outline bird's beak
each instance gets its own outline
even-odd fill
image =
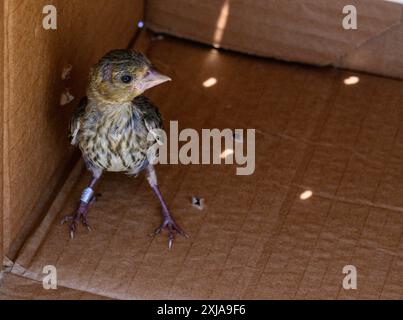
[[[158,72],[154,69],[150,69],[147,75],[143,78],[142,83],[142,87],[144,91],[158,85],[171,80],[172,79]]]

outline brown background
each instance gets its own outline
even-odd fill
[[[4,120],[3,116],[4,112],[4,40],[3,36],[4,32],[4,27],[3,23],[0,23],[0,74],[2,75],[0,78],[0,124],[1,122],[0,129],[0,209],[0,262],[2,262],[4,249],[3,246],[3,182],[4,184],[3,175],[3,134]],[[4,21],[4,9],[3,5],[0,5],[0,21]]]
[[[4,157],[4,238],[8,256],[15,262],[0,288],[0,298],[178,298],[240,298],[403,299],[403,187],[402,81],[363,74],[280,62],[223,51],[170,37],[150,39],[142,32],[135,47],[145,52],[161,71],[172,77],[173,81],[148,92],[163,114],[166,122],[179,119],[180,128],[257,128],[256,170],[253,176],[235,177],[235,166],[159,166],[157,170],[162,190],[178,222],[191,235],[190,239],[177,239],[172,252],[168,252],[166,235],[152,239],[147,236],[160,222],[160,207],[142,174],[137,180],[122,174],[106,174],[97,188],[103,195],[91,209],[89,217],[94,232],[88,233],[80,227],[76,239],[70,240],[66,227],[59,224],[61,217],[74,211],[80,194],[89,178],[80,162],[71,170],[72,151],[66,137],[68,119],[77,101],[66,107],[57,106],[63,85],[60,79],[61,68],[68,62],[73,64],[72,79],[67,82],[76,98],[83,94],[89,66],[110,48],[129,46],[143,7],[141,1],[56,1],[59,12],[59,31],[43,31],[41,22],[43,1],[6,1],[5,37],[6,43]],[[190,38],[185,32],[206,31],[197,40],[211,43],[211,35],[223,1],[188,1],[149,1],[148,23],[157,30]],[[367,62],[368,71],[401,70],[398,59],[393,70],[388,63],[399,56],[398,36],[400,11],[389,11],[397,5],[378,2],[388,7],[384,10],[368,5],[362,25],[369,28],[355,34],[361,40],[390,28],[391,38],[376,37],[376,41],[364,42],[376,51],[357,50],[359,60]],[[235,45],[248,45],[248,34],[237,33],[236,12],[241,12],[245,1],[231,1],[230,15],[223,40],[239,39],[232,48],[242,50]],[[40,285],[43,267],[50,264],[57,266],[61,291],[45,292]],[[358,270],[358,291],[341,289],[343,265],[354,264]],[[276,50],[285,49],[283,58],[313,52],[309,38],[304,38],[306,50],[285,50],[300,44],[298,38],[283,37],[288,43],[280,43]],[[308,11],[280,11],[280,15],[320,11],[327,17],[326,1],[307,1],[303,8]],[[205,198],[206,208],[200,212],[189,204],[193,194]],[[324,40],[328,30],[313,20],[306,30],[325,32],[319,38]],[[217,84],[210,88],[203,87],[203,82],[211,77],[217,78]],[[347,86],[343,81],[353,75],[359,78],[358,84]],[[311,198],[302,201],[299,194],[309,189],[314,193]],[[350,48],[349,38],[335,48]],[[292,18],[285,27],[299,28]],[[328,5],[333,8],[344,2],[336,1]],[[240,31],[251,32],[246,23]],[[319,50],[317,62],[325,56]],[[379,54],[382,63],[373,63]],[[258,11],[258,0],[251,10]],[[331,52],[326,44],[319,48]]]
[[[230,0],[209,0],[205,1],[187,0],[149,0],[146,9],[147,25],[154,31],[163,32],[209,44],[217,43],[220,47],[266,57],[272,57],[283,60],[302,62],[317,65],[328,65],[395,77],[403,79],[403,46],[401,40],[403,36],[402,11],[402,4],[376,0],[335,0],[331,1],[321,0],[272,0],[268,1]],[[357,9],[358,30],[345,30],[342,26],[342,21],[345,16],[342,11],[345,5],[354,5]],[[221,33],[219,40],[214,38]]]
[[[174,80],[147,93],[160,108],[167,127],[170,120],[179,120],[179,128],[256,128],[256,172],[250,176],[235,176],[236,165],[158,165],[157,172],[162,191],[177,221],[190,234],[190,239],[176,238],[172,252],[168,251],[166,233],[153,239],[147,235],[160,223],[160,206],[143,174],[136,178],[117,173],[105,174],[96,189],[103,195],[91,208],[89,218],[93,231],[89,233],[81,226],[74,240],[69,239],[67,225],[59,225],[62,216],[73,212],[83,188],[89,183],[90,175],[74,175],[65,184],[75,182],[69,192],[62,192],[56,202],[62,204],[51,209],[41,225],[27,242],[16,260],[12,273],[34,281],[42,281],[42,267],[49,264],[57,267],[60,286],[105,297],[124,299],[397,299],[403,299],[403,187],[403,141],[401,101],[403,97],[400,81],[330,69],[322,69],[253,58],[238,54],[221,52],[184,41],[168,38],[151,42],[147,55],[162,71]],[[343,266],[354,264],[358,271],[358,290],[342,290]],[[206,208],[201,211],[189,205],[193,195],[205,198]],[[343,80],[353,75],[359,77],[360,82],[351,86],[345,85]],[[203,87],[203,82],[210,77],[217,78],[217,84],[209,88]],[[312,197],[303,201],[299,195],[306,190],[312,190]]]
[[[133,37],[137,29],[137,23],[143,14],[143,1],[121,0],[114,1],[102,0],[41,1],[8,0],[4,2],[5,16],[5,24],[6,61],[4,73],[5,81],[4,136],[4,201],[3,205],[4,219],[4,246],[6,251],[11,249],[10,257],[21,244],[18,238],[23,239],[40,214],[49,205],[48,200],[53,197],[58,185],[65,176],[67,167],[71,159],[73,149],[69,147],[66,133],[68,121],[73,107],[59,107],[59,101],[64,85],[71,87],[71,92],[76,98],[73,104],[83,95],[89,67],[104,53],[111,48],[125,48]],[[43,30],[42,25],[42,7],[47,4],[54,4],[58,10],[58,30]],[[68,63],[73,64],[72,79],[65,84],[60,80],[62,69]]]

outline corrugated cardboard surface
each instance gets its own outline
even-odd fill
[[[26,299],[45,300],[54,300],[58,299],[65,300],[93,300],[108,299],[108,298],[68,288],[59,287],[55,290],[50,289],[48,290],[44,290],[42,284],[36,281],[21,277],[11,274],[7,274],[2,282],[0,289],[0,300],[22,300]]]
[[[157,32],[164,32],[181,37],[219,46],[225,48],[262,56],[319,65],[330,65],[394,77],[403,78],[403,45],[401,41],[403,36],[402,11],[402,3],[379,0],[337,0],[333,1],[323,0],[260,0],[256,1],[238,0],[209,0],[205,1],[187,0],[148,1],[146,16],[148,27]],[[343,9],[345,5],[354,5],[357,10],[358,30],[346,30],[342,27]]]
[[[0,80],[0,124],[1,122],[0,129],[0,208],[3,208],[3,181],[4,183],[3,176],[3,128],[4,98],[4,31],[3,33],[4,27],[3,23],[0,23],[0,75],[1,73]],[[3,210],[0,210],[0,262],[2,262],[3,256]],[[0,21],[4,21],[4,4],[0,4]],[[1,270],[0,272],[0,279],[1,277]]]
[[[13,255],[30,229],[25,226],[32,226],[42,211],[49,205],[48,201],[55,193],[59,183],[66,173],[66,166],[71,159],[72,149],[68,147],[66,135],[68,121],[73,108],[59,105],[60,96],[65,87],[70,87],[70,92],[77,97],[83,96],[86,83],[89,66],[99,59],[108,49],[127,46],[137,30],[137,21],[143,16],[143,1],[131,0],[43,1],[8,0],[3,2],[5,7],[5,27],[6,65],[4,74],[5,79],[4,164],[4,204],[2,208],[4,215],[4,247],[9,250],[12,243],[11,255]],[[42,26],[42,7],[52,3],[58,11],[57,22],[57,30],[45,30]],[[62,68],[69,64],[73,66],[71,80],[62,82],[61,78]]]
[[[164,115],[166,124],[171,120],[179,120],[179,128],[256,128],[256,172],[250,176],[235,176],[235,165],[160,165],[157,169],[161,188],[178,222],[191,235],[190,239],[177,238],[171,253],[167,248],[166,233],[154,239],[147,236],[160,222],[160,207],[142,174],[137,179],[121,174],[105,174],[96,190],[103,193],[88,215],[94,231],[89,233],[80,227],[74,240],[68,238],[67,226],[60,225],[60,219],[75,210],[81,191],[90,178],[88,174],[82,175],[49,228],[39,229],[29,241],[24,255],[17,258],[12,273],[41,282],[43,266],[51,264],[57,267],[60,286],[113,298],[130,299],[184,298],[263,299],[298,298],[349,299],[364,298],[403,299],[403,170],[402,89],[399,81],[358,74],[359,84],[348,86],[342,81],[352,73],[275,62],[218,51],[176,40],[153,41],[147,54],[159,69],[173,78],[172,82],[153,89],[149,94]],[[358,272],[358,290],[342,290],[343,265],[355,265]],[[193,194],[206,200],[206,208],[201,211],[190,206],[190,198]],[[211,76],[217,78],[217,84],[208,89],[201,84]],[[299,194],[312,189],[313,196],[302,201]],[[41,235],[45,235],[42,241],[29,249]]]

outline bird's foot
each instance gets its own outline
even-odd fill
[[[63,224],[69,221],[70,222],[69,226],[69,230],[70,236],[73,240],[76,231],[78,222],[81,222],[83,226],[87,228],[88,231],[91,231],[91,228],[89,224],[87,219],[87,215],[89,207],[89,205],[95,201],[95,197],[90,203],[90,204],[82,202],[80,202],[80,204],[75,214],[71,215],[65,216],[61,222]]]
[[[168,247],[170,251],[172,248],[174,237],[174,233],[179,234],[187,238],[189,238],[189,237],[175,222],[170,215],[164,215],[164,220],[162,223],[150,236],[155,236],[161,233],[163,229],[167,229],[168,233]]]

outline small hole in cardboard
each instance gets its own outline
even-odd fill
[[[354,85],[358,83],[360,81],[359,77],[355,76],[351,76],[345,79],[344,80],[344,84],[349,85]]]
[[[200,198],[196,196],[192,196],[192,206],[193,206],[198,209],[201,210],[205,209],[204,208],[204,199],[202,198]]]
[[[217,82],[217,79],[213,77],[211,77],[203,82],[203,86],[207,88],[210,87],[214,86]]]
[[[300,194],[300,198],[301,200],[305,200],[311,197],[312,197],[313,193],[311,190],[307,190],[305,191]]]
[[[60,105],[63,106],[68,104],[73,101],[75,97],[70,93],[68,88],[67,87],[61,95],[60,100]]]
[[[64,66],[61,74],[61,78],[62,80],[66,80],[70,79],[70,75],[73,67],[71,64],[68,64]]]
[[[220,157],[223,159],[224,159],[229,156],[233,154],[234,154],[234,150],[232,149],[227,149],[222,152]]]

